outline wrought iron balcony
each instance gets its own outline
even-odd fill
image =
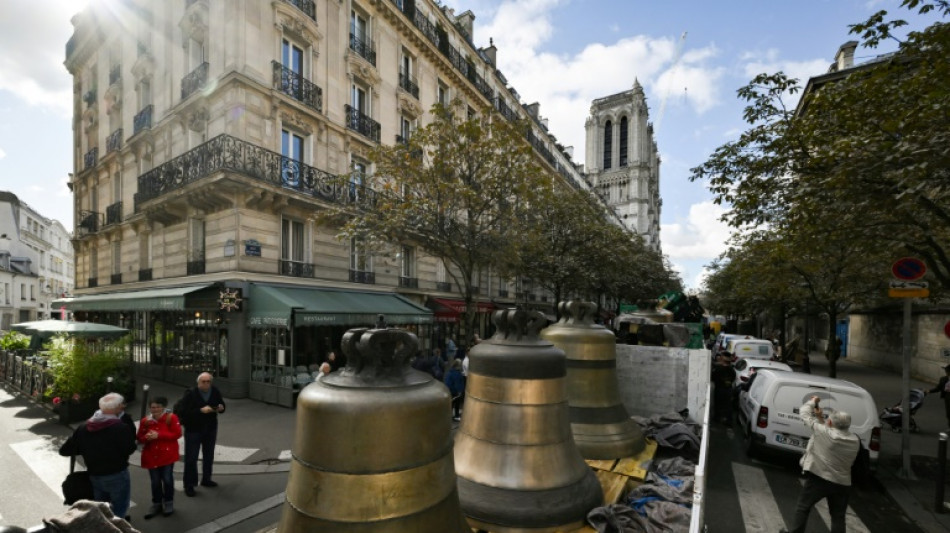
[[[86,105],[90,107],[96,103],[97,93],[96,89],[92,89],[83,94],[82,98]]]
[[[120,81],[121,77],[121,65],[115,65],[110,69],[109,74],[109,82],[110,86],[115,84]]]
[[[322,107],[322,89],[292,70],[287,68],[277,61],[272,61],[273,71],[273,80],[274,88],[288,95],[321,113],[323,112]]]
[[[500,297],[507,298],[509,294],[508,290],[506,289],[499,289],[498,292],[498,296]]]
[[[506,120],[511,121],[517,120],[517,115],[506,103],[501,97],[497,97],[494,101],[494,105],[496,109]]]
[[[419,98],[419,88],[416,79],[404,71],[400,71],[399,76],[399,86],[417,99]]]
[[[89,277],[87,281],[87,287],[90,288],[94,288],[98,286],[98,281],[97,277]]]
[[[349,270],[349,281],[354,283],[375,284],[375,273],[373,272],[353,270]]]
[[[311,0],[284,0],[288,3],[295,6],[310,18],[316,22],[315,6],[314,2]]]
[[[98,152],[98,148],[94,147],[88,151],[84,155],[83,162],[84,160],[84,170],[88,170],[95,167],[97,164]]]
[[[450,292],[452,289],[452,284],[449,282],[436,282],[436,290],[443,292]]]
[[[138,177],[135,197],[135,211],[139,210],[142,203],[156,198],[222,171],[235,173],[276,186],[293,190],[327,202],[347,204],[375,203],[375,192],[368,188],[358,197],[351,196],[349,184],[339,182],[334,175],[228,135],[220,135]]]
[[[152,268],[146,269],[140,269],[138,272],[138,281],[151,281],[153,278]]]
[[[204,62],[181,80],[181,98],[184,100],[193,93],[206,85],[208,77],[209,67],[209,62]]]
[[[96,233],[99,229],[100,225],[101,214],[97,212],[84,210],[80,212],[80,221],[78,225],[79,232],[82,234]]]
[[[107,154],[112,152],[117,151],[122,148],[122,141],[123,129],[119,128],[113,132],[108,136],[106,140],[107,150]]]
[[[315,274],[314,264],[298,261],[284,260],[282,259],[279,261],[280,275],[307,278],[313,278]]]
[[[153,105],[149,104],[142,109],[141,111],[137,113],[133,119],[133,136],[146,129],[150,129],[152,126],[152,121]]]
[[[404,288],[418,289],[418,278],[401,276],[399,278],[399,287]]]
[[[110,284],[113,285],[118,285],[122,283],[122,275],[123,274],[120,273],[116,274],[111,274],[110,279]]]
[[[354,130],[363,135],[378,143],[380,139],[380,124],[371,118],[365,115],[359,110],[347,104],[345,107],[346,124],[348,128]]]
[[[352,33],[350,35],[350,41],[349,45],[351,50],[352,50],[372,64],[374,66],[376,66],[376,54],[372,42],[369,38],[362,38]]]
[[[117,224],[121,222],[122,218],[122,201],[113,203],[106,208],[106,225]]]

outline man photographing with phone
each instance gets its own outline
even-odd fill
[[[811,507],[826,497],[832,524],[831,533],[845,533],[845,519],[851,484],[851,469],[860,448],[860,439],[849,431],[852,416],[842,411],[834,411],[826,417],[819,406],[820,400],[819,396],[812,396],[800,409],[801,420],[810,429],[812,434],[800,463],[804,472],[805,482],[797,502],[796,510],[791,527],[784,533],[804,533]]]

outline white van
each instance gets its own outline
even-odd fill
[[[767,340],[751,338],[738,338],[729,340],[725,349],[731,353],[737,358],[748,359],[772,359],[775,355],[774,347],[771,341]]]
[[[835,410],[841,410],[850,414],[852,421],[850,431],[859,437],[863,446],[868,449],[872,465],[876,463],[880,448],[880,423],[875,402],[867,391],[856,384],[843,380],[792,372],[761,369],[753,380],[748,390],[740,392],[738,416],[748,455],[753,456],[761,449],[770,449],[799,454],[804,453],[811,431],[803,424],[799,415],[799,409],[811,396],[819,396],[821,409],[826,416]]]

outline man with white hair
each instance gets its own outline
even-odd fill
[[[811,508],[819,501],[826,498],[831,519],[831,533],[845,533],[845,519],[851,483],[851,469],[861,445],[858,437],[849,431],[851,420],[850,415],[843,411],[834,411],[826,419],[819,407],[820,398],[813,396],[800,409],[799,413],[804,424],[811,429],[812,434],[800,463],[805,474],[805,483],[799,496],[794,517],[790,529],[781,531],[785,533],[804,533]]]
[[[99,408],[91,418],[81,424],[60,448],[59,453],[64,456],[82,455],[92,483],[94,496],[97,501],[108,502],[115,517],[128,517],[128,511],[130,506],[131,486],[128,464],[129,457],[136,449],[135,428],[123,422],[120,416],[124,409],[124,397],[117,393],[109,393],[99,399]]]
[[[198,483],[198,474],[197,465],[199,450],[202,457],[202,469],[201,486],[212,488],[218,485],[212,478],[214,453],[218,424],[217,416],[225,411],[225,403],[219,389],[212,385],[213,377],[209,372],[202,372],[197,379],[197,387],[186,389],[181,401],[181,423],[184,427],[185,451],[185,460],[183,482],[186,496],[192,497],[196,495],[195,487]]]

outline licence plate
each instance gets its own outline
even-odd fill
[[[799,437],[790,436],[782,434],[776,434],[775,439],[777,443],[789,446],[792,446],[804,449],[807,445],[807,439],[797,438]]]

